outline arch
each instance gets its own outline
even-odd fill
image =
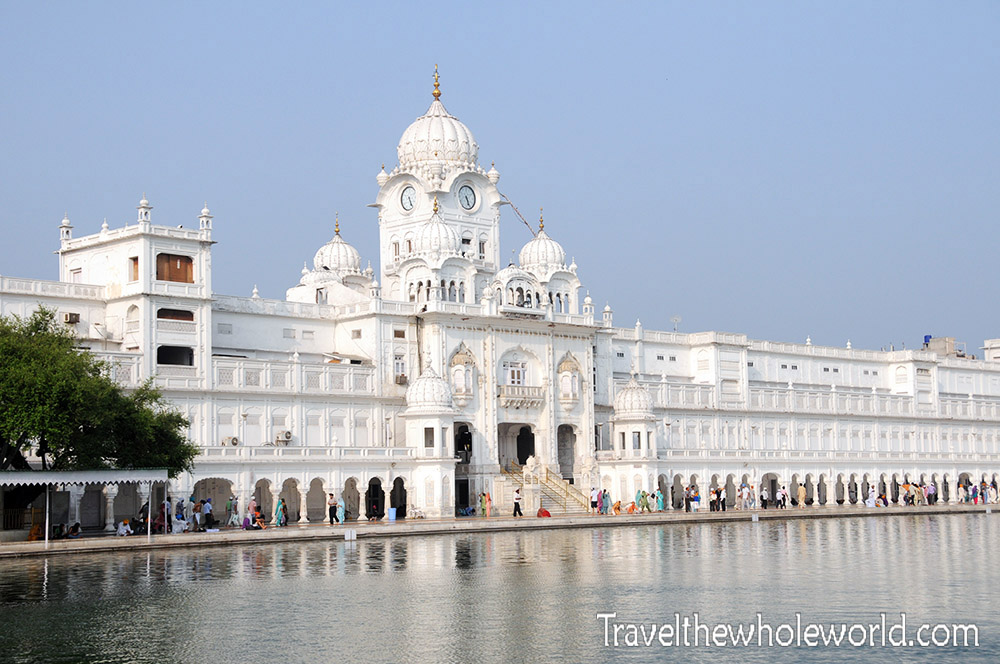
[[[378,476],[370,478],[365,495],[365,514],[369,521],[378,520],[385,516],[385,493],[382,487],[382,481]]]
[[[315,478],[309,483],[309,488],[306,494],[306,508],[301,520],[307,520],[311,522],[322,522],[324,519],[324,509],[326,505],[326,494],[323,480],[319,478]]]
[[[841,506],[847,502],[847,487],[843,474],[838,474],[836,480],[834,491],[834,501]]]
[[[671,503],[675,509],[679,509],[685,507],[685,502],[684,498],[685,494],[685,486],[681,474],[675,474],[671,486]]]
[[[660,474],[657,478],[657,488],[663,496],[664,500],[664,506],[668,509],[672,506],[671,491],[671,485],[666,475]]]
[[[255,483],[253,497],[265,523],[270,523],[273,517],[273,508],[274,508],[270,481],[266,479],[260,479]]]
[[[283,501],[287,511],[287,523],[297,522],[301,520],[301,509],[302,507],[300,499],[299,484],[298,480],[294,478],[287,478],[283,483],[278,497]]]
[[[726,495],[725,508],[734,507],[736,503],[737,490],[736,487],[736,478],[734,474],[731,473],[726,475],[725,489]]]
[[[407,491],[405,487],[405,480],[401,477],[397,476],[394,480],[390,494],[390,507],[396,510],[395,514],[397,519],[402,519],[406,517],[407,509]]]
[[[357,520],[360,515],[360,495],[357,478],[352,476],[346,479],[342,494],[345,504],[345,520]]]
[[[563,479],[573,483],[573,479],[575,467],[577,434],[575,429],[572,425],[564,424],[560,424],[557,430],[558,459],[561,473]]]
[[[761,478],[760,485],[757,489],[757,495],[760,499],[760,507],[766,509],[775,506],[775,501],[778,490],[780,487],[780,480],[777,474],[773,473],[765,473]],[[765,489],[767,498],[764,498]]]
[[[805,506],[809,506],[818,505],[815,477],[811,474],[807,473],[804,480],[804,484],[806,491]]]
[[[228,479],[216,477],[201,479],[195,483],[191,495],[197,500],[211,500],[213,519],[217,522],[226,518],[225,509],[226,502],[233,496],[233,482]]]

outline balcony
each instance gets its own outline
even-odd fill
[[[543,403],[545,396],[543,387],[535,387],[519,385],[510,385],[502,384],[498,386],[498,393],[501,407],[518,409],[525,408],[539,408]]]
[[[213,358],[214,384],[219,390],[236,391],[289,393],[361,393],[372,394],[374,390],[374,368],[365,366],[336,364],[304,364],[289,362]]]

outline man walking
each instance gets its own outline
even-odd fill
[[[521,508],[520,501],[521,501],[520,488],[516,488],[514,494],[514,498],[513,517],[522,517],[523,515]]]

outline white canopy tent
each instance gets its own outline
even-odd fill
[[[43,470],[35,471],[0,471],[0,488],[11,486],[45,486],[46,505],[45,510],[45,548],[49,547],[49,493],[51,486],[73,484],[81,485],[96,484],[106,485],[110,484],[149,483],[150,487],[156,482],[168,482],[168,474],[166,469],[136,469],[132,470],[100,470],[86,471],[80,470],[58,471]],[[152,523],[152,495],[150,494],[147,530],[147,539],[151,539]]]

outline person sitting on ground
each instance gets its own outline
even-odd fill
[[[536,512],[536,517],[540,518],[545,517],[551,517],[551,513],[547,510],[541,507],[540,507],[537,513]]]
[[[634,502],[630,502],[625,511],[629,514],[633,514],[637,512],[636,502],[632,501]]]
[[[133,531],[129,524],[129,519],[125,519],[119,523],[116,533],[119,536],[125,536],[132,535]]]
[[[75,539],[81,537],[81,527],[79,522],[75,522],[70,528],[67,534],[67,538]]]
[[[266,529],[266,525],[264,524],[263,517],[259,507],[258,507],[255,513],[254,525],[253,528],[256,529]]]
[[[55,539],[64,539],[66,536],[66,532],[67,528],[66,524],[61,523],[54,526],[52,538]]]
[[[620,515],[621,513],[621,501],[619,500],[613,503],[612,510],[615,515]]]

